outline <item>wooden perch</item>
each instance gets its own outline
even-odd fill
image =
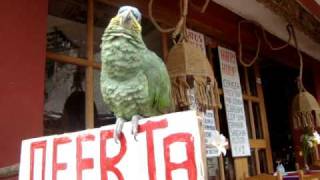
[[[19,169],[19,163],[9,166],[1,168],[0,169],[0,178],[4,178],[16,175],[18,175]]]

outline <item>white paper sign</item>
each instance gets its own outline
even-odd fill
[[[247,129],[244,109],[242,93],[237,63],[236,58],[236,53],[228,49],[222,47],[218,47],[218,51],[220,63],[220,67],[221,73],[224,96],[224,100],[226,109],[230,141],[231,143],[232,156],[235,157],[246,156],[250,156],[250,146],[249,142]]]
[[[218,162],[218,158],[216,157],[211,157],[213,158],[208,158],[207,161],[208,173],[209,177],[216,176],[217,174],[218,166],[219,166]]]
[[[166,180],[170,179],[197,180],[204,180],[205,176],[200,137],[199,126],[195,111],[182,112],[153,117],[139,121],[139,131],[136,142],[131,133],[131,122],[125,123],[123,129],[121,137],[121,143],[116,144],[113,138],[113,131],[114,125],[72,133],[44,137],[26,140],[22,142],[19,180],[88,180],[116,180],[120,179],[129,180]]]
[[[206,56],[205,40],[204,35],[198,32],[194,31],[190,29],[187,29],[187,33],[185,34],[187,34],[188,42],[189,42],[195,46],[201,49],[201,50],[204,54]]]
[[[197,102],[196,101],[195,92],[194,88],[190,89],[187,89],[187,93],[190,103],[189,109],[192,110],[197,110],[198,108]]]
[[[204,112],[203,124],[204,128],[205,140],[206,145],[211,145],[211,143],[213,139],[213,134],[214,130],[216,130],[214,115],[214,114],[213,110],[206,110],[205,114]],[[207,153],[207,157],[215,157],[220,156],[218,149],[215,147],[210,146],[212,147],[207,146],[206,149]]]

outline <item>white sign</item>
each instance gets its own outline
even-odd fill
[[[194,31],[190,29],[187,29],[186,33],[187,35],[188,42],[189,42],[195,46],[201,49],[201,50],[204,54],[206,56],[205,40],[204,35],[198,32]]]
[[[220,156],[218,149],[215,147],[209,146],[207,146],[212,144],[210,143],[214,140],[213,139],[214,130],[216,130],[215,123],[214,114],[213,110],[206,110],[206,112],[204,114],[203,122],[205,138],[205,144],[207,145],[206,149],[207,153],[207,157],[215,157]]]
[[[113,138],[113,131],[114,125],[72,133],[36,138],[22,141],[19,180],[127,180],[170,180],[174,179],[193,180],[204,180],[205,176],[201,145],[201,141],[198,122],[195,111],[182,112],[153,117],[139,121],[139,132],[135,140],[131,133],[131,122],[125,123],[123,129],[120,139],[120,143],[116,144]]]
[[[197,111],[198,107],[196,100],[195,93],[195,92],[194,88],[190,89],[187,89],[187,93],[190,103],[189,108],[190,110],[194,110]]]
[[[220,66],[224,96],[224,100],[226,109],[230,141],[231,143],[232,156],[235,157],[246,156],[250,156],[250,148],[247,129],[244,109],[243,100],[239,75],[236,58],[236,53],[228,49],[222,47],[218,47],[218,51],[220,62]]]
[[[216,157],[211,157],[213,158],[208,158],[207,161],[208,173],[209,177],[216,176],[217,174],[218,166],[219,166],[218,162],[218,158]]]

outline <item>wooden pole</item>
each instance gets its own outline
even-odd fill
[[[253,139],[257,139],[256,135],[256,131],[254,118],[253,107],[253,102],[250,100],[248,100],[247,103],[248,103],[249,115],[249,120],[251,128],[252,138]],[[249,96],[251,96],[252,95],[250,87],[249,77],[248,72],[248,68],[245,68],[244,66],[245,85],[246,91]],[[255,162],[255,165],[256,173],[259,174],[261,173],[260,166],[260,164],[258,151],[255,147],[254,151],[254,155],[250,155],[254,158]],[[249,126],[248,129],[250,128]]]
[[[20,163],[9,166],[1,168],[0,169],[0,178],[7,178],[13,176],[18,175],[19,171],[19,164]]]
[[[50,60],[59,62],[63,63],[72,64],[85,67],[89,66],[93,66],[94,69],[101,69],[101,65],[97,63],[93,62],[89,62],[85,59],[76,57],[69,56],[62,54],[55,53],[53,52],[48,51],[47,50],[46,55],[47,60]]]
[[[162,41],[162,47],[163,59],[165,64],[167,63],[168,49],[168,37],[167,33],[161,33]]]
[[[86,128],[94,128],[94,95],[93,90],[94,86],[93,79],[93,66],[88,66],[86,69],[86,102],[85,106],[86,124]],[[87,60],[89,64],[93,64],[94,62],[94,11],[94,0],[88,0],[87,19]]]
[[[261,122],[263,130],[263,134],[265,141],[266,139],[267,146],[266,150],[267,164],[268,173],[272,173],[274,169],[273,168],[272,156],[270,139],[268,126],[266,114],[265,104],[264,100],[264,96],[262,86],[260,80],[259,83],[256,84],[257,88],[257,93],[260,100],[259,105],[260,110]],[[260,73],[257,63],[254,67],[255,75],[256,75],[256,79],[261,79]]]

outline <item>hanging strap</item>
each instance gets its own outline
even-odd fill
[[[243,20],[238,23],[238,43],[239,45],[238,50],[239,60],[241,64],[245,67],[250,67],[255,63],[259,56],[261,44],[261,41],[257,33],[256,28],[255,30],[255,34],[258,42],[257,43],[257,49],[255,57],[249,62],[251,63],[247,63],[243,61],[242,56],[242,50],[241,33],[241,24],[246,23],[252,23],[252,22],[247,20]]]
[[[305,91],[305,89],[303,83],[303,58],[300,50],[298,44],[294,28],[293,26],[290,26],[290,28],[293,38],[294,42],[299,58],[300,65],[299,74],[297,81],[299,92],[301,92]]]
[[[153,16],[152,8],[154,0],[150,0],[148,4],[148,11],[150,19],[153,24],[159,31],[164,33],[173,32],[173,38],[175,38],[180,34],[183,36],[181,37],[180,35],[179,41],[181,41],[184,37],[186,26],[186,18],[188,11],[188,0],[180,0],[180,19],[177,24],[176,27],[166,29],[161,27],[156,21]]]
[[[253,21],[247,20],[243,20],[238,23],[238,50],[239,60],[242,66],[243,65],[245,67],[251,67],[257,60],[258,59],[261,47],[261,41],[255,28],[255,35],[257,39],[257,48],[255,56],[249,63],[244,62],[242,58],[242,50],[241,31],[241,24],[246,23],[254,24],[255,26],[260,28],[262,32],[262,36],[264,40],[271,50],[280,50],[286,48],[290,43],[293,33],[292,29],[293,29],[292,25],[290,24],[287,25],[288,39],[285,44],[278,47],[274,47],[268,39],[265,30],[260,23]]]
[[[209,4],[210,0],[206,0],[202,7],[200,7],[194,4],[192,0],[190,2],[190,4],[193,9],[197,9],[195,10],[202,12],[200,13],[204,13],[206,10]]]

